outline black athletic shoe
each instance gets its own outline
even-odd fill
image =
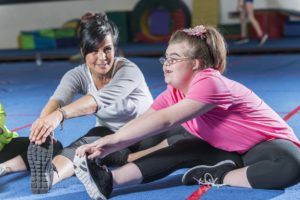
[[[53,175],[53,167],[52,163],[53,149],[53,141],[51,137],[48,137],[44,143],[40,145],[37,145],[31,142],[28,148],[27,155],[31,173],[31,189],[32,193],[37,194],[47,193],[51,188],[52,187]]]
[[[237,168],[236,164],[232,161],[230,160],[226,160],[220,162],[213,166],[201,165],[196,166],[190,169],[183,175],[182,179],[182,183],[185,185],[195,185],[200,184],[216,186],[220,186],[224,185],[223,182],[224,177],[228,172],[233,170]]]
[[[131,153],[129,149],[124,149],[119,151],[118,151],[111,154],[102,159],[97,159],[96,161],[98,165],[105,165],[111,167],[116,167],[125,165],[128,161],[127,162],[129,154]]]
[[[75,173],[77,177],[82,183],[85,187],[87,192],[92,199],[99,200],[106,200],[108,199],[112,191],[112,185],[113,185],[112,181],[113,181],[111,172],[105,167],[101,166],[98,166],[94,161],[88,160],[86,156],[85,156],[81,158],[75,155],[73,163],[74,163],[74,167]]]

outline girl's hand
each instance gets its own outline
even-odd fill
[[[82,157],[87,154],[87,157],[90,159],[94,159],[98,157],[102,158],[115,151],[119,150],[118,145],[114,145],[110,143],[110,140],[111,136],[108,136],[101,138],[90,144],[83,145],[78,148],[77,147],[76,154],[77,156]]]
[[[93,159],[97,157],[102,157],[102,152],[100,148],[97,148],[95,144],[93,143],[89,144],[86,144],[81,146],[77,148],[76,153],[77,156],[82,157],[87,154],[89,159]]]

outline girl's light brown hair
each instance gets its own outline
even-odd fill
[[[226,68],[226,53],[227,55],[226,45],[223,37],[218,30],[210,26],[205,27],[206,31],[205,33],[202,33],[201,37],[197,35],[190,34],[184,30],[179,30],[173,33],[169,41],[169,44],[183,42],[187,42],[191,48],[189,52],[187,52],[188,56],[192,58],[196,58],[201,60],[201,70],[208,68],[212,68],[217,70],[223,73]]]

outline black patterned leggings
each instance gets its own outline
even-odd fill
[[[184,139],[168,147],[152,153],[134,162],[139,168],[143,176],[143,183],[144,183],[156,180],[166,176],[176,170],[183,168],[190,168],[199,165],[213,165],[224,160],[233,160],[239,168],[246,166],[249,166],[247,170],[247,177],[250,183],[253,188],[272,189],[283,189],[298,183],[300,180],[300,149],[290,141],[279,139],[263,142],[257,145],[244,154],[240,155],[236,153],[227,152],[213,147],[207,143],[199,139]]]

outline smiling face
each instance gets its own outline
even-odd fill
[[[185,42],[179,42],[177,43],[173,43],[169,44],[168,48],[167,48],[165,56],[166,56],[166,61],[163,66],[164,75],[165,79],[165,82],[180,90],[183,90],[188,87],[188,85],[190,81],[195,73],[197,68],[197,64],[196,59],[192,58],[192,56],[189,56],[190,54],[191,47]]]
[[[85,58],[86,63],[90,70],[93,75],[98,76],[104,76],[111,70],[115,56],[115,51],[112,37],[111,35],[107,35],[99,45],[98,49],[96,49],[93,51],[87,54]]]

